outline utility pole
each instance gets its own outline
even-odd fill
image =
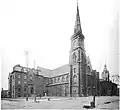
[[[34,61],[34,70],[36,66],[36,64],[35,59]]]
[[[25,52],[26,60],[27,72],[27,92],[26,97],[26,101],[28,101],[28,62],[29,64],[28,55],[28,51],[23,51]]]
[[[36,75],[38,74],[34,74],[34,100],[36,103],[36,80],[37,76]],[[35,59],[34,61],[34,70],[35,68]],[[35,72],[36,72],[36,71],[35,70]]]

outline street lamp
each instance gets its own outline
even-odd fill
[[[91,103],[91,107],[95,108],[95,97],[96,93],[95,90],[95,86],[93,86],[93,101]]]
[[[95,102],[95,97],[96,93],[95,86],[93,88],[94,93],[93,96],[93,102]]]
[[[26,89],[27,91],[26,94],[27,92],[26,97],[26,101],[28,101],[28,67],[27,69],[27,89]]]
[[[84,105],[83,108],[87,108],[87,109],[91,108],[95,108],[95,92],[96,94],[95,90],[95,86],[92,87],[93,91],[93,101],[89,103],[92,105],[88,106],[90,105]]]
[[[36,78],[38,77],[37,74],[34,74],[34,100],[36,103]],[[34,67],[34,69],[35,69],[35,68]],[[38,71],[37,70],[37,72],[38,72]],[[35,73],[35,72],[34,71],[34,73]]]

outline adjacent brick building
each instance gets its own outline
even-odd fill
[[[108,95],[106,96],[118,95],[117,83],[116,85],[114,82],[110,81],[109,77],[110,78],[109,70],[108,72],[107,66],[105,63],[104,68],[102,74],[102,79],[100,79],[100,94],[101,96],[105,96]]]
[[[3,87],[1,93],[1,98],[7,98],[8,96],[8,90],[3,90]]]
[[[28,91],[28,96],[31,96],[35,94],[39,94],[44,95],[45,90],[45,86],[47,77],[45,77],[41,75],[39,75],[39,72],[41,71],[33,69],[20,66],[21,65],[16,65],[13,69],[13,73],[12,71],[9,75],[9,96],[14,98],[17,97],[25,97]]]

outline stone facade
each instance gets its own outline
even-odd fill
[[[47,86],[46,84],[47,90],[47,95],[50,96],[68,96],[69,94],[69,73],[66,73],[68,74],[64,74],[59,76],[52,77],[47,80]]]
[[[1,98],[7,98],[8,96],[8,90],[3,90],[3,87],[1,93]]]
[[[100,94],[101,96],[105,96],[108,95],[106,96],[118,95],[118,91],[117,84],[115,84],[112,80],[111,82],[109,78],[110,76],[109,72],[107,68],[107,66],[105,63],[103,71],[101,75],[102,75],[102,79],[100,79]]]
[[[82,35],[82,30],[80,21],[79,10],[78,5],[77,7],[77,11],[75,24],[74,33],[71,38],[71,44],[70,59],[70,63],[69,61],[70,67],[70,77],[71,81],[70,86],[70,96],[84,96],[91,95],[92,93],[93,85],[92,81],[93,83],[94,75],[92,73],[92,68],[89,57],[86,56],[84,45],[84,38],[85,38],[83,34]]]
[[[77,11],[75,25],[74,29],[74,33],[71,38],[71,47],[70,51],[69,64],[67,64],[53,70],[51,70],[39,67],[36,69],[32,69],[20,66],[21,65],[17,65],[13,68],[13,72],[9,74],[9,83],[10,87],[9,90],[11,94],[12,97],[24,97],[27,93],[30,97],[31,96],[34,94],[39,95],[37,94],[41,94],[43,97],[45,93],[49,96],[72,96],[70,97],[84,96],[93,95],[93,88],[95,88],[97,95],[99,92],[99,73],[92,69],[92,66],[89,57],[86,56],[84,45],[84,40],[85,38],[83,34],[82,35],[82,30],[80,21],[79,10],[78,5],[77,7]]]

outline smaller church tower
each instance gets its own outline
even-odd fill
[[[109,81],[109,75],[110,77],[109,72],[107,69],[107,65],[105,63],[104,68],[104,69],[102,73],[102,79],[106,81]]]

